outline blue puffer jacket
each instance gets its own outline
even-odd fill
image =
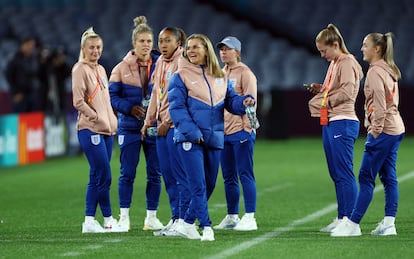
[[[212,148],[223,149],[224,145],[224,107],[233,114],[242,115],[246,112],[243,104],[243,100],[248,97],[253,97],[249,95],[243,96],[239,96],[227,83],[227,78],[215,78],[207,73],[203,66],[196,65],[192,64],[184,58],[180,58],[177,72],[173,76],[168,85],[169,109],[170,114],[175,127],[174,132],[174,140],[176,143],[183,142],[195,142],[202,137],[204,141],[203,145]]]
[[[134,53],[134,51],[129,51],[122,61],[116,65],[112,71],[109,81],[109,90],[112,108],[117,111],[118,119],[118,130],[139,131],[142,127],[145,117],[139,120],[130,114],[132,107],[137,105],[142,106],[142,102],[144,99],[149,100],[152,89],[152,84],[148,84],[148,90],[146,96],[143,95],[142,83],[138,72],[137,57]],[[150,79],[154,70],[156,61],[160,54],[155,51],[151,51]]]

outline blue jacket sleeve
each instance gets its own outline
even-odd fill
[[[175,136],[176,141],[180,142],[185,141],[196,141],[202,137],[201,131],[192,118],[190,114],[188,105],[187,104],[188,93],[186,87],[180,77],[178,73],[175,73],[171,79],[168,86],[169,112],[174,125],[179,136]]]
[[[109,87],[110,101],[113,108],[115,110],[124,114],[125,114],[129,115],[133,105],[127,100],[121,97],[122,95],[122,82],[109,82]]]
[[[231,113],[237,115],[244,115],[245,113],[245,108],[246,108],[243,103],[244,100],[248,97],[254,99],[254,97],[250,95],[246,95],[242,96],[237,94],[234,89],[234,88],[229,85],[227,87],[227,91],[225,101],[225,108]]]

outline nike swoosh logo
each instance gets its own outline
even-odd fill
[[[342,136],[341,134],[337,135],[334,135],[334,139],[338,138]]]
[[[245,140],[240,140],[240,144],[246,143],[245,142],[249,139],[243,139]]]

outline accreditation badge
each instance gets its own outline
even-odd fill
[[[237,87],[236,86],[237,79],[229,79],[228,81],[230,86],[233,88]]]
[[[104,87],[107,88],[108,86],[108,82],[106,78],[102,76],[101,79],[101,81]]]
[[[320,110],[320,125],[328,125],[328,107],[321,107]]]

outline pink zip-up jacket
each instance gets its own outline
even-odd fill
[[[363,77],[362,69],[360,65],[353,55],[349,54],[343,54],[343,56],[338,60],[336,72],[333,77],[331,87],[328,93],[327,102],[329,120],[349,119],[358,120],[355,111],[355,103],[360,87],[360,82]],[[326,86],[328,82],[329,72],[326,75],[324,82],[324,86],[319,93],[314,96],[308,103],[310,112],[312,117],[320,117],[320,110]],[[335,65],[334,61],[331,61],[328,71]]]
[[[73,106],[78,110],[77,130],[88,129],[93,132],[106,135],[112,135],[116,134],[117,128],[117,120],[110,103],[110,99],[108,89],[108,80],[105,69],[101,65],[91,63],[84,60],[78,62],[73,66],[72,73]]]
[[[382,59],[378,61],[370,64],[364,86],[366,118],[368,123],[367,127],[368,133],[373,134],[375,138],[383,132],[390,135],[399,135],[405,132],[405,126],[398,110],[399,100],[399,94],[398,79],[396,74],[386,62]]]
[[[168,90],[168,86],[169,82],[173,75],[178,69],[178,60],[180,56],[182,56],[183,51],[183,47],[178,47],[170,59],[167,59],[162,56],[157,60],[155,69],[153,75],[152,79],[153,85],[153,89],[151,94],[150,103],[147,112],[145,120],[145,125],[152,125],[157,119],[157,125],[159,126],[162,124],[166,125],[171,128],[174,127],[171,118],[169,111]]]
[[[256,101],[257,99],[257,81],[256,77],[249,67],[242,62],[238,62],[237,64],[231,66],[225,65],[223,69],[228,78],[229,84],[240,96],[249,95],[253,96]],[[224,127],[225,125],[224,131],[225,135],[229,135],[243,130],[250,133],[253,132],[246,114],[242,115],[235,115],[229,112],[225,108],[224,117]]]

